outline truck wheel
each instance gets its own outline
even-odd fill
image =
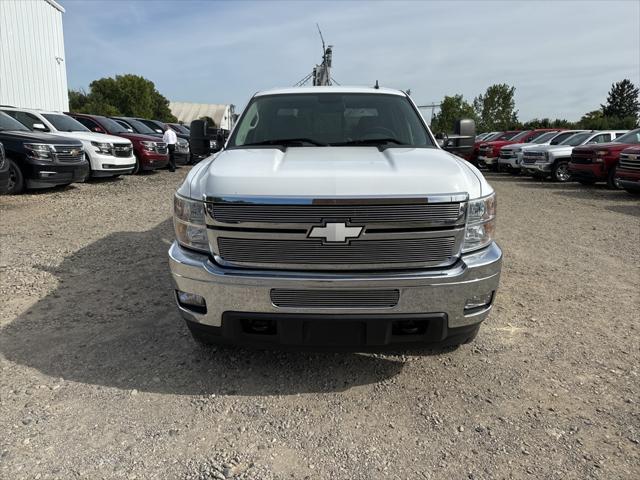
[[[617,165],[610,169],[607,179],[607,187],[611,189],[621,189],[621,187],[618,181],[615,177],[617,169]]]
[[[25,188],[24,176],[21,170],[17,164],[11,159],[7,158],[9,165],[9,181],[8,194],[18,194],[23,192]]]
[[[563,183],[568,181],[572,178],[568,168],[568,161],[559,161],[554,165],[552,173],[552,177],[555,181]]]
[[[134,155],[135,159],[135,165],[133,170],[130,175],[134,175],[140,173],[140,162],[137,155]]]

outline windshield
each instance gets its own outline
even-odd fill
[[[108,132],[113,134],[122,133],[127,133],[128,131],[126,128],[117,122],[109,118],[105,117],[97,117],[100,118],[100,122]]]
[[[63,132],[86,132],[90,131],[90,130],[73,118],[63,114],[46,114],[42,113],[43,117],[47,119],[55,128],[57,130]]]
[[[6,114],[0,111],[0,130],[12,130],[25,131],[29,131],[29,129],[19,122],[15,120]]]
[[[145,134],[156,134],[156,132],[143,123],[135,119],[129,118],[128,117],[125,121],[138,133]]]
[[[637,129],[630,132],[615,139],[616,144],[617,143],[638,144],[640,143],[640,129]]]
[[[498,141],[506,140],[510,140],[518,134],[521,132],[513,131],[515,132],[505,132],[500,134],[495,140]]]
[[[561,145],[576,146],[580,145],[594,135],[590,133],[577,133],[564,140],[564,141],[559,144]]]
[[[254,97],[243,114],[229,142],[229,147],[236,147],[254,145],[278,145],[294,143],[298,146],[319,145],[377,145],[427,147],[434,147],[434,144],[409,100],[403,96],[375,93],[305,93],[303,94],[269,95]]]
[[[535,143],[540,144],[544,143],[556,136],[559,132],[546,132],[541,135],[533,139],[535,141],[531,141],[531,143]]]
[[[190,134],[190,132],[187,128],[182,125],[178,124],[169,124],[171,128],[175,130],[176,132],[188,135]]]

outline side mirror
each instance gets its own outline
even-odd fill
[[[457,120],[454,130],[454,135],[448,137],[442,144],[442,148],[449,152],[462,157],[467,157],[472,153],[475,141],[476,133],[475,121],[471,119],[463,119],[458,121]]]
[[[162,129],[156,128],[158,129],[155,129],[156,132],[162,134],[164,133]]]
[[[224,134],[219,129],[216,133],[216,137],[215,141],[216,147],[214,151],[215,152],[217,152],[223,149],[225,143],[225,139]]]
[[[97,126],[93,128],[93,131],[99,133],[105,133],[104,129],[103,129],[100,127]]]
[[[32,126],[33,130],[39,131],[42,132],[47,132],[50,130],[42,123],[34,123]]]

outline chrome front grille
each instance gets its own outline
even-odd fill
[[[427,222],[432,224],[455,225],[464,213],[460,203],[426,204],[374,205],[323,205],[319,204],[303,205],[247,205],[231,203],[227,204],[208,204],[209,213],[217,222],[230,223],[266,223],[317,224],[329,219],[347,219],[352,223],[386,223]]]
[[[117,157],[128,157],[132,156],[132,145],[130,144],[114,144],[114,155]]]
[[[619,167],[624,169],[640,171],[640,150],[637,154],[632,154],[624,153],[620,154],[619,163]]]
[[[84,152],[83,148],[81,144],[77,145],[54,145],[55,153],[55,158],[58,162],[67,163],[72,163],[81,162],[84,157]]]
[[[500,158],[508,159],[513,158],[516,156],[514,151],[512,150],[501,150],[500,153]]]
[[[527,151],[529,152],[524,153],[522,163],[525,164],[532,164],[539,160],[543,159],[544,157],[544,152],[531,151]]]
[[[590,164],[594,163],[595,153],[591,151],[581,152],[576,153],[574,150],[571,157],[571,162],[578,164]]]
[[[391,308],[398,304],[400,293],[398,289],[388,290],[377,290],[373,289],[367,290],[306,290],[284,289],[272,289],[270,293],[272,304],[278,307],[295,308],[322,308],[326,309],[337,308]]]
[[[426,198],[361,199],[356,198],[320,199],[296,198],[243,198],[207,199],[207,220],[209,243],[215,260],[224,266],[235,267],[300,270],[358,270],[426,268],[447,266],[456,262],[459,256],[465,229],[467,194],[450,194]],[[336,225],[343,231],[347,230],[356,234],[340,239],[329,233]]]
[[[441,263],[450,261],[454,256],[455,236],[447,236],[435,238],[380,240],[354,240],[347,244],[328,244],[318,240],[268,240],[260,239],[218,238],[219,253],[225,260],[237,263],[248,263],[260,265],[278,264],[297,265],[302,264],[324,266],[329,266],[333,269],[341,269],[366,264],[375,264],[394,265]]]

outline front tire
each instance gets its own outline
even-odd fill
[[[610,169],[607,179],[607,187],[611,189],[617,190],[622,188],[619,183],[615,177],[617,170],[617,165],[614,166],[614,167]]]
[[[12,194],[18,194],[22,193],[25,189],[25,183],[24,176],[20,168],[14,160],[7,158],[9,165],[9,185],[7,193]]]
[[[139,159],[137,155],[134,155],[135,159],[135,165],[133,170],[131,173],[131,175],[135,175],[141,172]]]
[[[569,171],[569,161],[558,161],[553,168],[552,174],[552,178],[557,182],[563,183],[567,182],[571,179],[571,175]]]

